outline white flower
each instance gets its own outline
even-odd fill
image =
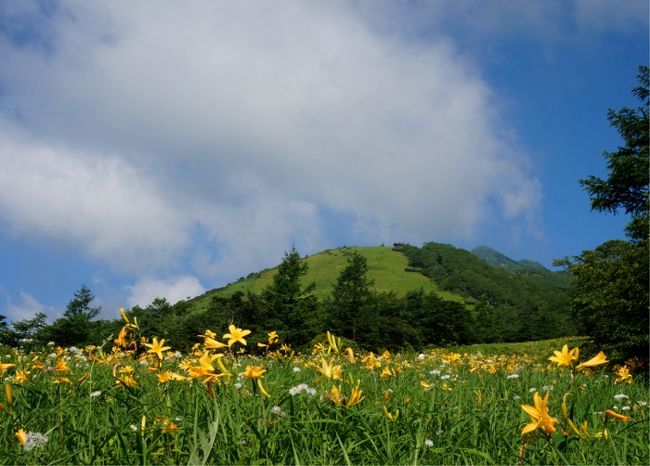
[[[512,399],[516,401],[521,399],[522,398],[518,395],[514,395],[513,397],[514,398]]]
[[[628,396],[622,393],[620,393],[613,396],[613,397],[615,400],[620,402],[621,401],[629,398]]]
[[[234,385],[234,388],[238,390],[241,389],[242,385],[242,383],[238,382],[237,381]]]
[[[623,411],[627,411],[631,409],[630,406],[624,406],[620,409]]]
[[[426,359],[426,355],[422,353],[421,352],[418,356],[418,360],[421,361],[425,360]]]
[[[514,373],[509,375],[508,374],[507,379],[515,379],[519,378],[519,374]]]
[[[298,367],[293,367],[292,370],[294,373],[297,373],[301,371],[302,370]]]
[[[279,406],[276,405],[271,408],[271,412],[275,415],[279,416],[280,417],[285,417],[287,416],[286,412],[284,412],[280,406]]]
[[[542,387],[542,390],[545,391],[549,391],[553,390],[554,387],[549,385],[546,385]]]
[[[440,380],[446,380],[450,379],[451,376],[449,375],[442,375],[440,378]]]
[[[49,439],[47,435],[41,433],[35,432],[28,432],[25,437],[25,442],[23,445],[24,451],[29,451],[35,448],[41,447],[47,443]]]
[[[101,395],[102,392],[99,390],[98,390],[91,392],[90,395],[91,398],[95,398]]]
[[[430,439],[426,439],[424,443],[425,446],[429,448],[432,448],[434,444],[432,440]]]
[[[441,371],[439,370],[432,370],[428,373],[431,375],[440,375]]]
[[[132,431],[135,432],[139,429],[138,428],[135,424],[132,424],[129,426]]]
[[[642,407],[644,407],[648,405],[649,404],[645,401],[637,401],[637,404]]]
[[[532,393],[537,391],[537,388],[533,387],[529,389],[529,393]]]

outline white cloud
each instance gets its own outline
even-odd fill
[[[163,266],[170,255],[187,242],[183,215],[169,206],[163,193],[127,162],[117,157],[101,155],[50,145],[32,142],[0,120],[0,217],[15,234],[52,238],[76,247],[93,257],[105,260],[121,269],[141,271],[149,266]]]
[[[47,19],[53,41],[49,50],[0,39],[0,82],[5,93],[0,97],[0,110],[28,128],[35,141],[21,140],[10,131],[0,138],[0,219],[17,231],[76,241],[88,254],[133,271],[151,271],[195,246],[194,268],[201,277],[235,276],[279,260],[282,251],[294,243],[310,251],[327,242],[319,212],[324,209],[352,220],[339,228],[366,232],[368,243],[392,238],[415,242],[452,236],[469,239],[486,218],[500,217],[503,222],[526,222],[526,213],[536,212],[540,187],[524,163],[526,157],[499,136],[508,129],[499,121],[494,96],[471,64],[465,62],[449,40],[416,41],[380,33],[347,3],[311,2],[209,2],[142,4],[130,2],[65,2],[66,12]],[[500,212],[490,211],[496,198]]]
[[[167,280],[148,277],[140,279],[133,285],[129,287],[130,293],[128,300],[129,306],[139,305],[143,307],[148,305],[156,298],[165,298],[169,303],[174,304],[179,301],[202,294],[205,290],[196,277],[190,276],[182,276]]]
[[[7,320],[14,322],[33,318],[35,314],[41,312],[48,315],[49,320],[53,320],[53,309],[42,304],[35,298],[28,293],[20,289],[19,296],[19,301],[15,304],[8,295],[6,295],[7,305]]]

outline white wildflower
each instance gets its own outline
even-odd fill
[[[432,375],[440,375],[441,371],[439,370],[434,370],[436,369],[429,371],[429,374]]]
[[[286,417],[287,415],[280,406],[279,406],[276,405],[271,408],[271,412],[275,415],[279,416],[280,417]]]
[[[24,451],[29,451],[35,448],[41,447],[47,443],[49,439],[47,435],[41,433],[35,432],[28,432],[25,437],[25,442],[23,445]]]
[[[648,405],[649,404],[645,401],[637,401],[637,404],[642,407],[644,407]]]
[[[631,409],[630,406],[624,406],[620,409],[623,411],[627,411]]]
[[[442,375],[440,378],[440,380],[447,380],[451,378],[451,376],[449,375]]]
[[[554,387],[550,385],[546,385],[542,387],[542,390],[546,392],[553,390]]]
[[[533,393],[537,391],[537,388],[533,387],[529,389],[529,393]]]
[[[129,426],[132,431],[135,432],[139,429],[138,428],[135,424],[132,424]]]
[[[301,371],[301,368],[297,367],[293,367],[292,370],[295,373],[297,373]]]
[[[521,399],[521,396],[517,395],[514,395],[513,398],[513,400],[517,401]]]
[[[424,443],[425,446],[429,448],[432,448],[434,444],[432,440],[430,439],[426,439]]]
[[[628,396],[622,393],[620,393],[613,396],[613,397],[615,400],[620,402],[621,401],[629,398]]]
[[[238,382],[237,381],[234,385],[234,388],[238,390],[241,389],[242,385],[242,383]]]
[[[519,378],[519,374],[514,373],[509,375],[508,374],[507,379],[511,379],[510,380]]]
[[[98,390],[91,392],[90,395],[91,398],[95,398],[101,395],[102,392],[99,390]]]
[[[418,356],[418,360],[421,361],[425,360],[426,359],[426,355],[422,353],[421,352]]]

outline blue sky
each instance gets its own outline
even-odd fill
[[[275,265],[293,244],[304,255],[335,246],[436,241],[469,248],[487,244],[516,259],[534,259],[550,267],[552,259],[575,254],[622,235],[627,218],[590,212],[588,197],[577,181],[590,175],[607,175],[602,151],[615,149],[621,140],[606,120],[606,109],[637,105],[630,91],[636,84],[637,66],[648,63],[648,3],[644,0],[482,1],[478,0],[287,2],[95,2],[11,1],[0,5],[0,313],[13,321],[26,318],[41,310],[54,320],[82,283],[93,289],[106,317],[116,317],[119,306],[145,305],[158,295],[174,301],[226,284],[252,271]]]

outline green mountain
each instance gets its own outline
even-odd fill
[[[419,247],[396,243],[391,247],[347,247],[328,250],[303,258],[309,271],[300,279],[300,294],[273,301],[273,295],[264,294],[278,272],[278,267],[252,273],[227,286],[209,291],[200,296],[171,305],[164,300],[157,300],[145,308],[136,307],[129,311],[139,322],[143,332],[165,338],[176,348],[190,347],[205,329],[225,329],[231,323],[252,330],[251,346],[265,339],[265,331],[276,330],[292,344],[303,345],[328,330],[355,341],[360,347],[377,349],[419,347],[436,345],[536,340],[575,334],[568,306],[568,276],[520,260],[515,270],[492,265],[469,251],[445,244],[427,243]],[[372,283],[371,291],[358,307],[344,309],[329,299],[339,276],[348,264],[348,255],[355,251],[366,259],[367,277]],[[495,252],[491,254],[508,267],[517,262]]]
[[[496,267],[499,267],[511,271],[543,274],[550,271],[540,263],[529,260],[524,260],[516,261],[496,250],[487,246],[480,246],[470,251],[475,255],[487,263]]]
[[[315,284],[313,292],[316,297],[322,300],[330,295],[340,273],[347,264],[347,255],[353,251],[357,251],[368,260],[368,278],[373,281],[373,289],[378,292],[393,292],[400,296],[404,296],[410,291],[422,289],[426,292],[435,292],[441,299],[463,303],[465,299],[462,295],[441,289],[436,283],[416,269],[410,268],[408,259],[399,249],[381,246],[374,247],[348,247],[326,250],[304,258],[309,268],[307,275],[303,279],[303,285]],[[271,282],[278,268],[273,268],[250,274],[246,277],[224,287],[212,290],[190,301],[194,309],[206,309],[214,296],[228,297],[237,292],[260,294]]]

